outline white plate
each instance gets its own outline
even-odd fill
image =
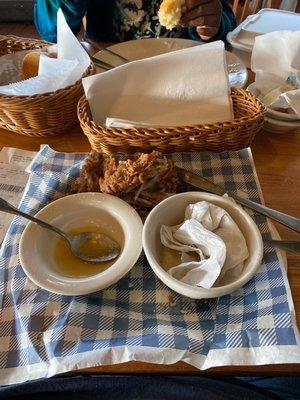
[[[61,275],[55,268],[54,248],[60,236],[31,222],[26,227],[21,237],[19,254],[22,267],[28,277],[37,285],[51,292],[66,295],[82,295],[94,292],[107,287],[121,279],[133,266],[137,260],[142,250],[142,234],[143,224],[137,212],[128,204],[115,196],[99,193],[80,193],[59,199],[49,204],[36,214],[37,217],[58,227],[63,230],[67,231],[72,228],[91,226],[101,226],[102,221],[101,214],[105,213],[106,223],[120,227],[123,232],[124,244],[120,255],[112,266],[103,272],[86,278],[69,278]]]
[[[116,44],[107,48],[131,61],[147,58],[174,51],[194,46],[201,45],[201,43],[193,40],[176,38],[152,38],[148,39],[134,40]],[[226,51],[226,56],[228,71],[230,86],[237,88],[242,88],[246,83],[248,75],[246,66],[242,63],[238,57],[230,52]],[[105,50],[101,50],[93,56],[97,59],[116,66],[121,64],[123,62],[117,57],[112,55]],[[103,72],[103,69],[97,67],[97,72]]]
[[[259,230],[252,218],[238,205],[234,203],[227,198],[208,193],[200,192],[188,192],[175,195],[166,199],[157,205],[149,214],[144,224],[143,235],[143,245],[145,253],[150,265],[157,276],[169,287],[175,291],[185,296],[196,299],[213,298],[222,296],[230,293],[246,284],[254,275],[261,265],[263,253],[263,244],[261,235]],[[241,274],[238,278],[234,277],[228,273],[222,279],[217,286],[209,289],[188,285],[177,280],[164,270],[160,264],[160,257],[162,249],[162,245],[160,239],[160,229],[162,225],[172,226],[181,223],[184,219],[184,214],[186,207],[190,204],[205,200],[210,202],[226,210],[230,215],[239,227],[245,238],[249,252],[249,257],[245,262],[243,270]]]

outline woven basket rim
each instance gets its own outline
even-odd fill
[[[92,119],[88,101],[85,95],[85,93],[80,99],[78,103],[78,117],[81,123],[82,123],[86,126],[89,126],[92,130],[97,129],[103,129],[107,132],[110,133],[126,131],[145,132],[145,130],[151,132],[152,130],[157,132],[161,132],[165,135],[167,132],[165,131],[172,130],[178,128],[190,130],[191,129],[204,128],[208,130],[213,127],[219,127],[221,128],[227,125],[231,125],[240,123],[244,123],[249,121],[249,116],[237,118],[230,120],[221,122],[200,124],[195,125],[169,126],[159,128],[151,127],[143,127],[115,128],[110,128],[103,125],[96,124]],[[267,110],[264,104],[255,96],[251,93],[243,89],[231,88],[231,94],[238,93],[244,93],[257,103],[259,110],[252,115],[251,118],[252,121],[259,119],[263,114],[264,116]],[[83,119],[82,113],[84,109],[88,109],[88,111]],[[98,135],[98,133],[94,131],[87,133],[90,135]]]
[[[84,72],[81,78],[79,79],[73,84],[57,90],[53,92],[31,95],[5,95],[0,93],[0,101],[11,100],[31,100],[42,99],[50,96],[54,96],[61,93],[61,92],[71,90],[76,86],[81,84],[82,78],[89,75],[89,70],[94,69],[94,65],[92,61],[91,61],[89,66]],[[22,42],[25,44],[36,44],[38,43],[46,47],[55,44],[50,42],[39,39],[33,39],[20,37],[13,35],[0,35],[0,41],[7,41],[12,40],[18,42]]]

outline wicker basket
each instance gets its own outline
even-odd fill
[[[81,79],[73,85],[55,92],[40,95],[28,96],[12,96],[0,95],[0,127],[23,135],[40,137],[56,135],[65,131],[77,124],[76,109],[78,101],[83,93]],[[6,54],[24,50],[39,49],[47,47],[50,43],[44,41],[31,39],[26,39],[13,36],[0,36],[0,56]],[[83,76],[91,75],[94,71],[94,67],[92,63]]]
[[[127,154],[133,153],[139,151],[148,152],[154,149],[166,153],[181,151],[203,151],[220,152],[226,150],[238,150],[249,146],[253,140],[255,135],[261,128],[266,110],[265,106],[255,97],[251,93],[241,89],[232,89],[232,97],[235,119],[227,122],[208,124],[193,126],[162,128],[161,129],[153,128],[108,128],[105,126],[96,125],[92,120],[88,102],[85,96],[81,98],[78,104],[78,117],[82,128],[90,142],[92,149],[108,154],[120,153]]]

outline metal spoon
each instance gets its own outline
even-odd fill
[[[9,213],[19,215],[36,223],[43,227],[53,231],[57,234],[61,236],[69,242],[73,255],[85,261],[97,263],[98,262],[103,262],[115,259],[120,253],[120,245],[104,234],[90,232],[82,233],[75,235],[67,234],[58,228],[21,211],[13,206],[0,197],[0,211]]]

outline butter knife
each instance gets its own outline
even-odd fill
[[[223,188],[215,184],[204,178],[199,175],[176,166],[175,170],[180,178],[185,182],[203,190],[222,196],[226,193],[231,197],[237,202],[266,216],[273,219],[290,228],[295,231],[300,232],[300,219],[283,213],[270,208],[264,205],[255,202],[227,191]]]
[[[296,253],[300,253],[300,241],[292,241],[276,240],[272,240],[264,239],[264,243],[268,244],[273,247],[275,247],[288,251]]]

